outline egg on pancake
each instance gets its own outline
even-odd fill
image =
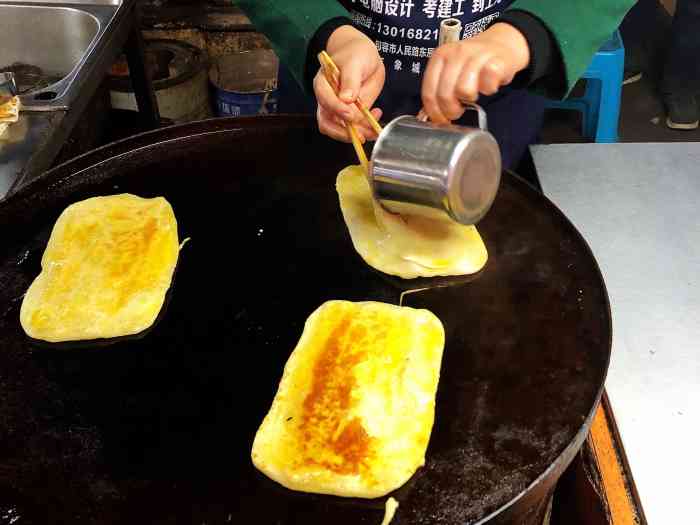
[[[429,311],[376,302],[354,302],[333,300],[323,304],[309,316],[298,344],[288,359],[274,400],[255,437],[252,449],[252,461],[257,468],[273,480],[292,490],[348,497],[374,498],[383,496],[404,484],[423,464],[434,420],[435,400],[444,345],[444,329],[439,319]]]
[[[20,312],[20,323],[29,337],[50,342],[61,342],[110,338],[136,334],[150,327],[161,310],[178,258],[179,248],[176,218],[170,205],[162,196],[148,199],[129,194],[90,198],[73,204],[66,208],[56,221],[41,261],[41,272],[32,283],[24,297]]]
[[[482,269],[487,260],[487,251],[482,239],[475,226],[468,226],[457,223],[414,216],[403,216],[389,213],[375,203],[369,184],[362,166],[349,166],[339,173],[336,183],[342,213],[356,251],[372,267],[384,273],[404,278],[464,275],[475,273]]]

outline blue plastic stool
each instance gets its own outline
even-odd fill
[[[583,116],[583,135],[600,143],[606,143],[617,142],[622,84],[623,80],[625,50],[619,31],[615,31],[611,38],[603,44],[582,76],[586,81],[585,94],[580,98],[568,98],[562,101],[548,100],[545,105],[549,108],[578,110]]]

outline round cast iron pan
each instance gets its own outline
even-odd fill
[[[372,271],[355,253],[341,215],[334,186],[336,173],[352,161],[352,148],[320,138],[309,118],[279,117],[207,121],[155,131],[107,146],[54,169],[0,204],[0,519],[21,515],[21,524],[100,523],[379,524],[385,500],[370,501],[291,493],[257,473],[249,458],[253,435],[270,405],[287,358],[301,332],[306,317],[326,299],[387,301],[431,309],[445,324],[447,337],[434,427],[425,465],[395,496],[401,503],[393,524],[535,523],[555,482],[582,443],[601,392],[610,353],[611,319],[604,283],[590,249],[569,222],[548,200],[508,173],[490,214],[478,225],[491,256],[484,270],[471,278],[404,281]],[[54,221],[68,204],[92,196],[121,192],[166,197],[175,209],[181,238],[192,237],[182,250],[167,308],[156,326],[141,338],[131,338],[109,345],[47,348],[27,340],[17,318],[22,295],[40,269],[40,259]]]

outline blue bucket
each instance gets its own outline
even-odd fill
[[[278,99],[278,90],[279,60],[271,50],[259,49],[223,56],[216,60],[210,68],[209,75],[213,90],[213,98],[218,116],[236,116],[269,114],[277,112]]]

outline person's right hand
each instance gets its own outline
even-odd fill
[[[385,79],[385,68],[375,45],[366,35],[348,24],[340,27],[333,32],[327,43],[326,50],[340,70],[340,96],[337,96],[320,69],[314,79],[313,86],[318,103],[317,118],[320,132],[340,141],[351,142],[343,121],[354,123],[363,141],[376,139],[376,134],[359,110],[353,105],[358,96],[368,108],[372,108],[383,87]],[[381,117],[381,109],[375,108],[370,110],[377,120]]]

